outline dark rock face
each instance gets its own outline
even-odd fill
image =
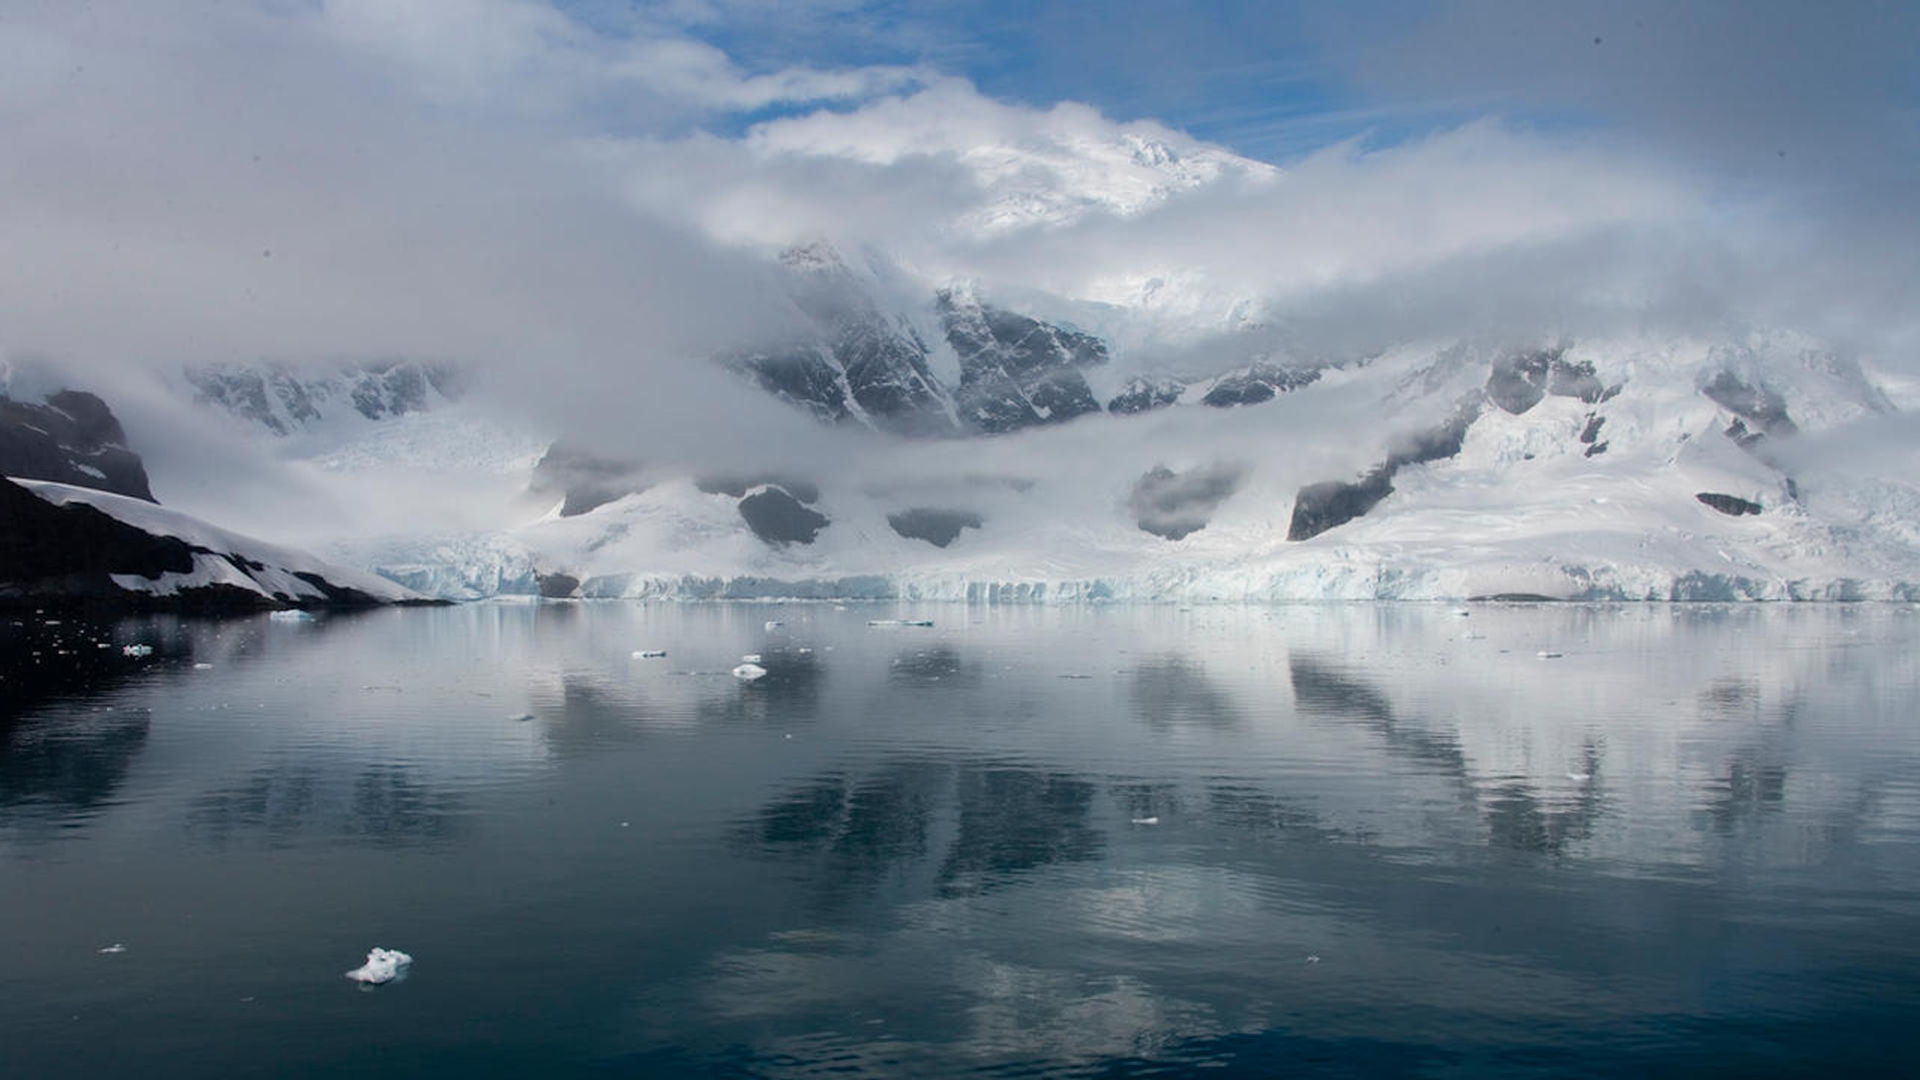
[[[1060,423],[1101,409],[1079,369],[1107,362],[1107,349],[1100,339],[986,305],[971,296],[944,290],[935,298],[944,330],[962,365],[956,404],[963,421],[987,433],[999,433],[1042,424]]]
[[[55,506],[17,484],[0,479],[0,605],[27,603],[99,603],[148,609],[195,610],[256,610],[280,605],[254,592],[232,585],[209,585],[183,589],[173,596],[159,597],[129,591],[111,580],[114,574],[154,579],[165,573],[192,573],[196,555],[210,555],[225,560],[243,574],[265,567],[240,555],[195,546],[177,538],[152,534],[86,505]],[[328,605],[347,607],[376,605],[380,600],[353,589],[338,586],[312,573],[295,574],[322,592]]]
[[[878,428],[903,434],[919,435],[949,433],[954,427],[945,394],[927,363],[928,349],[911,327],[883,315],[869,294],[838,255],[829,248],[818,245],[788,250],[781,259],[789,275],[789,292],[796,306],[822,333],[821,345],[837,371],[834,383],[843,409],[860,412]],[[805,381],[808,407],[818,414],[835,412],[833,396],[819,381],[831,369],[809,364]]]
[[[564,573],[554,572],[535,575],[540,597],[548,599],[563,599],[575,596],[581,583],[578,578]]]
[[[1785,437],[1797,433],[1797,427],[1788,415],[1784,399],[1777,393],[1766,388],[1750,385],[1731,372],[1723,370],[1701,388],[1703,394],[1736,415],[1743,423],[1736,421],[1739,434],[1730,426],[1728,434],[1745,446],[1751,446],[1760,434],[1775,437]],[[1758,432],[1749,432],[1747,424],[1752,424]]]
[[[1508,354],[1494,361],[1485,388],[1488,399],[1507,412],[1516,415],[1524,414],[1540,402],[1546,394],[1551,369],[1560,356],[1560,350]]]
[[[848,421],[853,416],[840,380],[842,374],[829,349],[824,346],[807,346],[784,352],[747,352],[722,357],[721,362],[726,366],[749,377],[764,391],[813,415],[816,420],[831,425]]]
[[[757,476],[725,475],[703,477],[696,480],[697,489],[708,494],[723,494],[736,498],[744,497],[751,489],[765,485],[772,485],[780,488],[803,503],[810,504],[817,502],[820,497],[820,491],[817,485],[809,481],[793,477],[773,474],[766,474]]]
[[[1764,509],[1760,504],[1734,496],[1718,493],[1702,492],[1696,494],[1696,500],[1719,512],[1730,516],[1757,515]]]
[[[528,490],[538,494],[559,494],[563,496],[562,517],[577,516],[631,494],[642,492],[650,486],[636,463],[597,456],[581,449],[557,442],[550,446],[535,468]]]
[[[1319,370],[1301,370],[1285,368],[1268,362],[1258,362],[1243,371],[1226,375],[1215,381],[1202,398],[1202,403],[1216,409],[1261,403],[1270,400],[1279,394],[1304,387],[1318,380]]]
[[[1119,393],[1107,403],[1107,411],[1114,414],[1125,415],[1137,414],[1173,405],[1179,400],[1186,388],[1184,383],[1170,379],[1151,380],[1135,377],[1124,384]]]
[[[984,521],[979,514],[964,510],[918,507],[888,515],[889,524],[897,534],[905,538],[923,540],[940,548],[945,548],[955,540],[965,528],[981,529]]]
[[[1587,404],[1596,404],[1618,392],[1617,386],[1610,390],[1602,384],[1592,363],[1587,361],[1568,361],[1559,355],[1554,355],[1551,362],[1547,390],[1550,395],[1576,398]]]
[[[820,531],[830,523],[827,517],[809,508],[782,488],[770,486],[741,500],[738,511],[755,534],[764,542],[777,545],[812,543]]]
[[[1590,445],[1594,444],[1605,421],[1605,417],[1595,413],[1589,413],[1578,439],[1581,443]]]
[[[1401,467],[1450,458],[1458,454],[1471,427],[1481,414],[1478,401],[1468,400],[1444,423],[1412,436],[1405,444],[1391,451],[1385,461],[1367,472],[1359,481],[1327,481],[1306,485],[1297,493],[1288,534],[1289,541],[1307,540],[1364,515],[1394,491],[1390,480]]]
[[[214,405],[280,434],[288,434],[347,407],[368,419],[380,419],[428,410],[440,402],[459,399],[466,387],[461,372],[450,365],[388,359],[345,363],[326,367],[297,367],[281,363],[246,365],[221,363],[187,368],[184,374],[200,403]]]
[[[53,481],[154,501],[142,460],[127,447],[123,429],[106,404],[94,394],[64,389],[37,405],[0,397],[0,476]]]
[[[1306,485],[1297,492],[1287,538],[1291,541],[1307,540],[1364,515],[1393,492],[1388,471],[1377,466],[1358,482],[1328,481]]]
[[[1217,508],[1238,489],[1245,473],[1237,465],[1216,465],[1177,474],[1163,466],[1157,466],[1145,473],[1133,488],[1128,507],[1142,530],[1175,542],[1206,527]]]

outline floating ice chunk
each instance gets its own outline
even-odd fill
[[[764,629],[769,632],[774,631],[781,628],[785,625],[783,621],[779,620],[767,620],[764,625]]]
[[[270,613],[268,617],[270,621],[285,622],[294,622],[311,621],[314,617],[307,611],[295,609],[277,610]]]
[[[214,666],[212,663],[198,662],[192,665],[194,670],[212,670]]]
[[[133,644],[122,647],[121,652],[123,656],[132,657],[143,657],[150,656],[153,652],[152,646],[144,644]]]
[[[813,649],[809,647],[801,647],[796,650],[797,654],[808,655],[812,654]]]
[[[666,650],[660,649],[643,649],[632,652],[631,659],[644,659],[665,658],[667,654]]]
[[[747,681],[752,681],[764,677],[768,671],[754,662],[744,662],[732,669],[731,674],[736,678]]]
[[[509,717],[510,720],[517,722],[527,722],[535,719],[534,714],[530,713],[521,713]]]
[[[1074,680],[1084,680],[1091,679],[1092,675],[1081,673],[1064,673],[1057,676],[1060,678]]]
[[[1591,773],[1570,771],[1565,774],[1567,779],[1576,782],[1584,782],[1591,779]]]
[[[1543,660],[1563,658],[1564,654],[1558,651],[1542,650],[1537,653],[1538,658]]]
[[[1462,608],[1456,609],[1451,613],[1456,617],[1465,618],[1471,616],[1471,611],[1467,609]]]
[[[365,965],[348,972],[345,977],[367,985],[381,985],[403,977],[412,962],[412,956],[401,951],[375,947],[369,951]]]
[[[740,661],[744,664],[757,664],[761,662],[762,658],[761,654],[755,653],[743,654]]]
[[[99,954],[119,954],[127,951],[126,945],[120,943],[115,943],[97,950]]]
[[[1158,816],[1149,816],[1130,819],[1132,824],[1138,826],[1155,826],[1159,824],[1159,820]]]
[[[882,619],[878,620],[869,620],[868,626],[874,628],[915,627],[933,627],[933,621],[929,619]]]

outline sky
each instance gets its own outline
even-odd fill
[[[1309,349],[1362,350],[1421,336],[1808,331],[1885,369],[1919,370],[1920,7],[1876,2],[1350,3],[999,3],[730,0],[237,0],[176,3],[0,0],[0,246],[0,361],[52,363],[106,383],[216,359],[422,356],[491,365],[528,407],[651,431],[651,447],[741,438],[792,422],[743,403],[720,417],[670,404],[729,392],[704,356],[787,327],[768,256],[814,238],[880,256],[915,288],[960,280],[1112,333],[1120,364],[1175,363],[1205,335],[1255,323]]]

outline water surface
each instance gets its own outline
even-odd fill
[[[1417,605],[1181,609],[565,604],[381,612],[311,621],[0,621],[0,1073],[9,1076],[1344,1076],[1907,1075],[1920,1044],[1920,613],[1903,606],[1450,607]],[[366,992],[341,977],[378,944],[416,956],[407,980]],[[726,673],[750,652],[770,674],[749,684]],[[869,627],[869,619],[932,618],[934,627]]]

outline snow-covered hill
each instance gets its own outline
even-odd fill
[[[346,607],[423,601],[424,597],[373,574],[337,566],[300,551],[229,532],[188,515],[122,495],[47,481],[0,479],[0,601],[18,603],[102,602],[197,610]]]

